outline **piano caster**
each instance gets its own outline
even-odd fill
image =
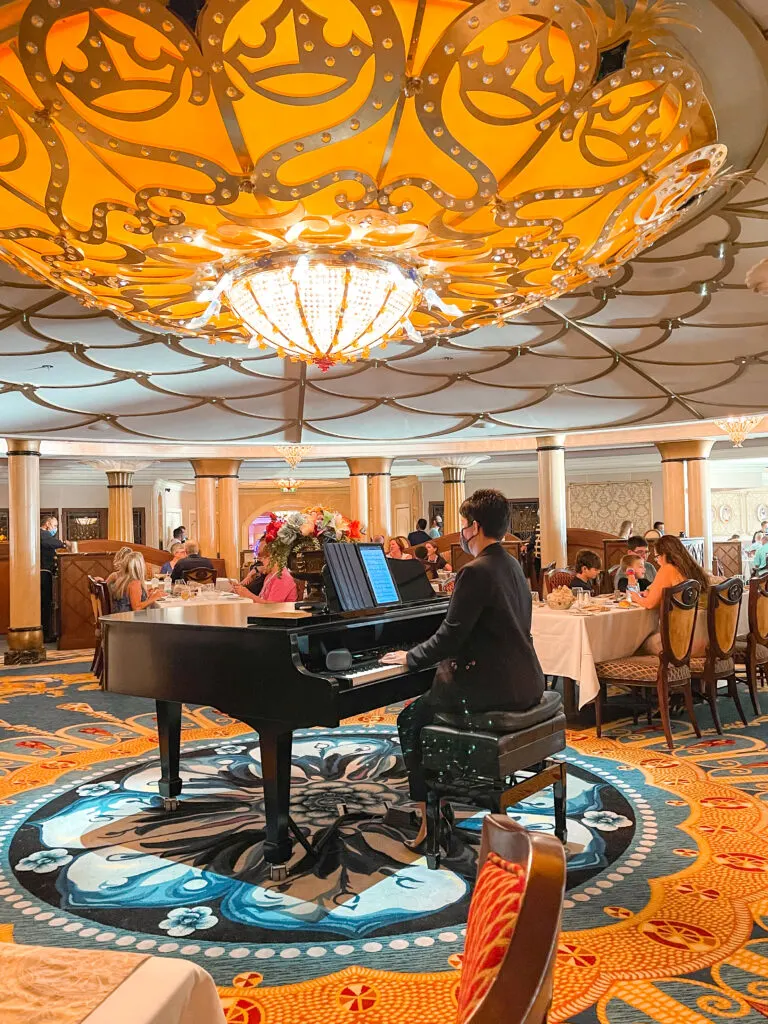
[[[270,880],[278,882],[284,881],[287,877],[288,873],[288,869],[286,864],[269,864],[270,876]]]
[[[429,854],[429,852],[426,856],[427,865],[429,870],[438,870],[440,863],[440,854]]]
[[[163,797],[163,809],[169,812],[178,811],[180,804],[180,800],[176,797]]]

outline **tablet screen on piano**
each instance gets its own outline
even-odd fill
[[[376,605],[378,606],[399,603],[400,597],[384,552],[380,545],[368,544],[362,544],[358,546],[367,579]]]

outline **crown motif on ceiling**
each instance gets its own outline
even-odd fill
[[[149,330],[256,345],[327,368],[394,340],[415,344],[512,318],[609,272],[647,247],[677,223],[683,210],[713,183],[726,158],[700,78],[672,34],[680,5],[672,0],[615,0],[604,8],[598,0],[312,0],[209,0],[199,14],[154,0],[106,0],[98,8],[80,0],[34,0],[9,10],[0,53],[0,255],[18,268]]]

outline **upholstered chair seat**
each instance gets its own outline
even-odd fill
[[[637,655],[613,660],[608,662],[598,663],[596,669],[599,678],[609,680],[625,680],[635,682],[646,682],[655,686],[658,675],[660,663],[659,657],[652,655]],[[690,679],[690,671],[687,665],[674,666],[670,665],[668,679],[670,683],[679,682]]]

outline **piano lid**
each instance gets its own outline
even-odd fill
[[[446,610],[448,600],[437,596],[434,601],[402,605],[394,608],[376,608],[347,613],[316,614],[297,610],[293,603],[237,603],[221,602],[199,605],[189,604],[171,607],[153,607],[137,612],[122,612],[102,617],[100,621],[107,624],[114,622],[139,622],[170,626],[187,626],[232,629],[292,629],[308,627],[341,627],[364,621],[411,618]]]

